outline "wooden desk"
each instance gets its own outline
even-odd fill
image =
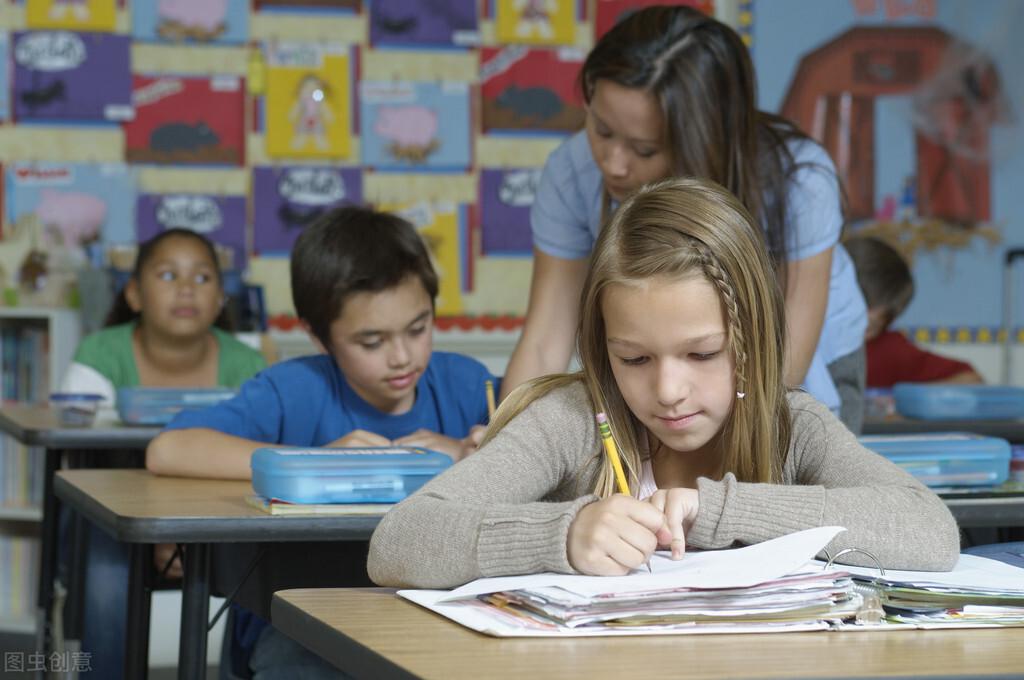
[[[379,521],[380,516],[272,516],[247,504],[244,498],[253,492],[250,482],[158,477],[140,469],[117,469],[95,470],[62,470],[56,474],[53,488],[62,501],[119,541],[131,544],[133,569],[148,558],[147,544],[170,542],[187,544],[184,562],[183,600],[178,677],[190,680],[204,677],[206,668],[206,640],[210,583],[210,543],[255,542],[339,541],[368,539]],[[144,626],[129,627],[126,654],[137,654],[125,677],[140,678],[145,676],[145,654],[148,630],[148,601],[139,582],[129,588],[129,608],[144,612]]]
[[[497,639],[478,634],[380,589],[306,589],[279,591],[272,602],[273,625],[355,678],[489,679],[683,677],[688,680],[745,678],[960,677],[1024,678],[1024,629],[862,632],[819,632],[779,634],[660,636],[626,638],[526,639]]]
[[[893,415],[882,419],[866,419],[863,424],[862,435],[875,434],[884,435],[947,432],[969,432],[981,435],[1003,438],[1012,443],[1024,443],[1024,419],[1018,420],[930,420],[908,419],[898,415]]]
[[[62,453],[72,454],[85,451],[142,450],[159,431],[159,427],[133,427],[122,425],[111,412],[102,410],[92,427],[68,427],[61,424],[57,412],[44,405],[5,403],[0,408],[0,431],[11,436],[26,445],[45,448],[40,568],[37,604],[37,649],[47,653],[51,647],[51,619],[57,558],[59,502],[53,491],[54,472],[60,468]],[[66,632],[69,641],[79,640],[81,611],[72,608],[67,618]],[[74,544],[73,555],[80,555],[85,551],[84,532],[75,527],[70,535]],[[82,584],[71,583],[75,589],[81,589]]]

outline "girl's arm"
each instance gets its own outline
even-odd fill
[[[785,305],[787,328],[784,380],[787,386],[796,387],[803,383],[819,340],[824,322],[828,302],[833,248],[801,260],[787,262],[787,285],[785,293]]]
[[[151,441],[146,450],[146,468],[155,474],[170,476],[244,480],[251,479],[250,458],[256,449],[270,444],[246,439],[206,428],[189,428],[164,431]]]
[[[480,450],[444,472],[386,514],[371,539],[367,566],[370,577],[380,585],[426,588],[450,588],[480,577],[551,571],[573,573],[566,554],[569,527],[581,507],[597,499],[590,492],[599,452],[589,401],[581,384],[553,391],[530,405]]]
[[[565,371],[573,352],[578,319],[578,306],[587,270],[588,259],[565,259],[548,255],[535,248],[530,293],[525,323],[502,380],[500,398],[504,398],[518,385],[538,376]]]
[[[941,499],[902,469],[863,447],[828,409],[806,394],[795,394],[790,401],[793,414],[793,440],[784,469],[784,485],[740,483],[729,473],[720,482],[702,478],[698,482],[701,504],[687,540],[689,545],[702,548],[722,548],[736,543],[751,544],[807,528],[830,525],[846,527],[827,548],[831,554],[850,546],[871,552],[885,568],[917,570],[948,570],[955,564],[960,549],[957,524]],[[840,561],[871,566],[873,561],[855,552]]]

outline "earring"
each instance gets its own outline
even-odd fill
[[[739,399],[743,399],[746,395],[746,393],[737,391],[736,393],[736,397]]]

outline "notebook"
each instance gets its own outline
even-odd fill
[[[249,505],[272,515],[363,515],[367,516],[382,515],[392,508],[394,504],[384,503],[349,504],[350,503],[306,504],[292,503],[278,499],[269,499],[263,496],[253,494],[246,497],[246,501]]]

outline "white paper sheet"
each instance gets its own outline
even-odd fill
[[[809,529],[757,544],[735,549],[687,553],[682,560],[676,561],[659,554],[651,560],[652,574],[642,569],[621,577],[600,577],[546,573],[531,575],[479,579],[450,591],[443,591],[437,602],[469,598],[488,593],[556,586],[577,594],[590,597],[669,588],[714,588],[747,587],[793,573],[813,559],[844,528],[832,526]]]
[[[961,554],[954,570],[946,572],[934,572],[885,570],[884,581],[906,583],[921,586],[935,585],[970,590],[975,588],[988,590],[997,589],[1024,592],[1024,569],[994,560],[975,555]],[[853,574],[875,577],[879,576],[878,568],[860,567],[844,565],[833,566]]]

